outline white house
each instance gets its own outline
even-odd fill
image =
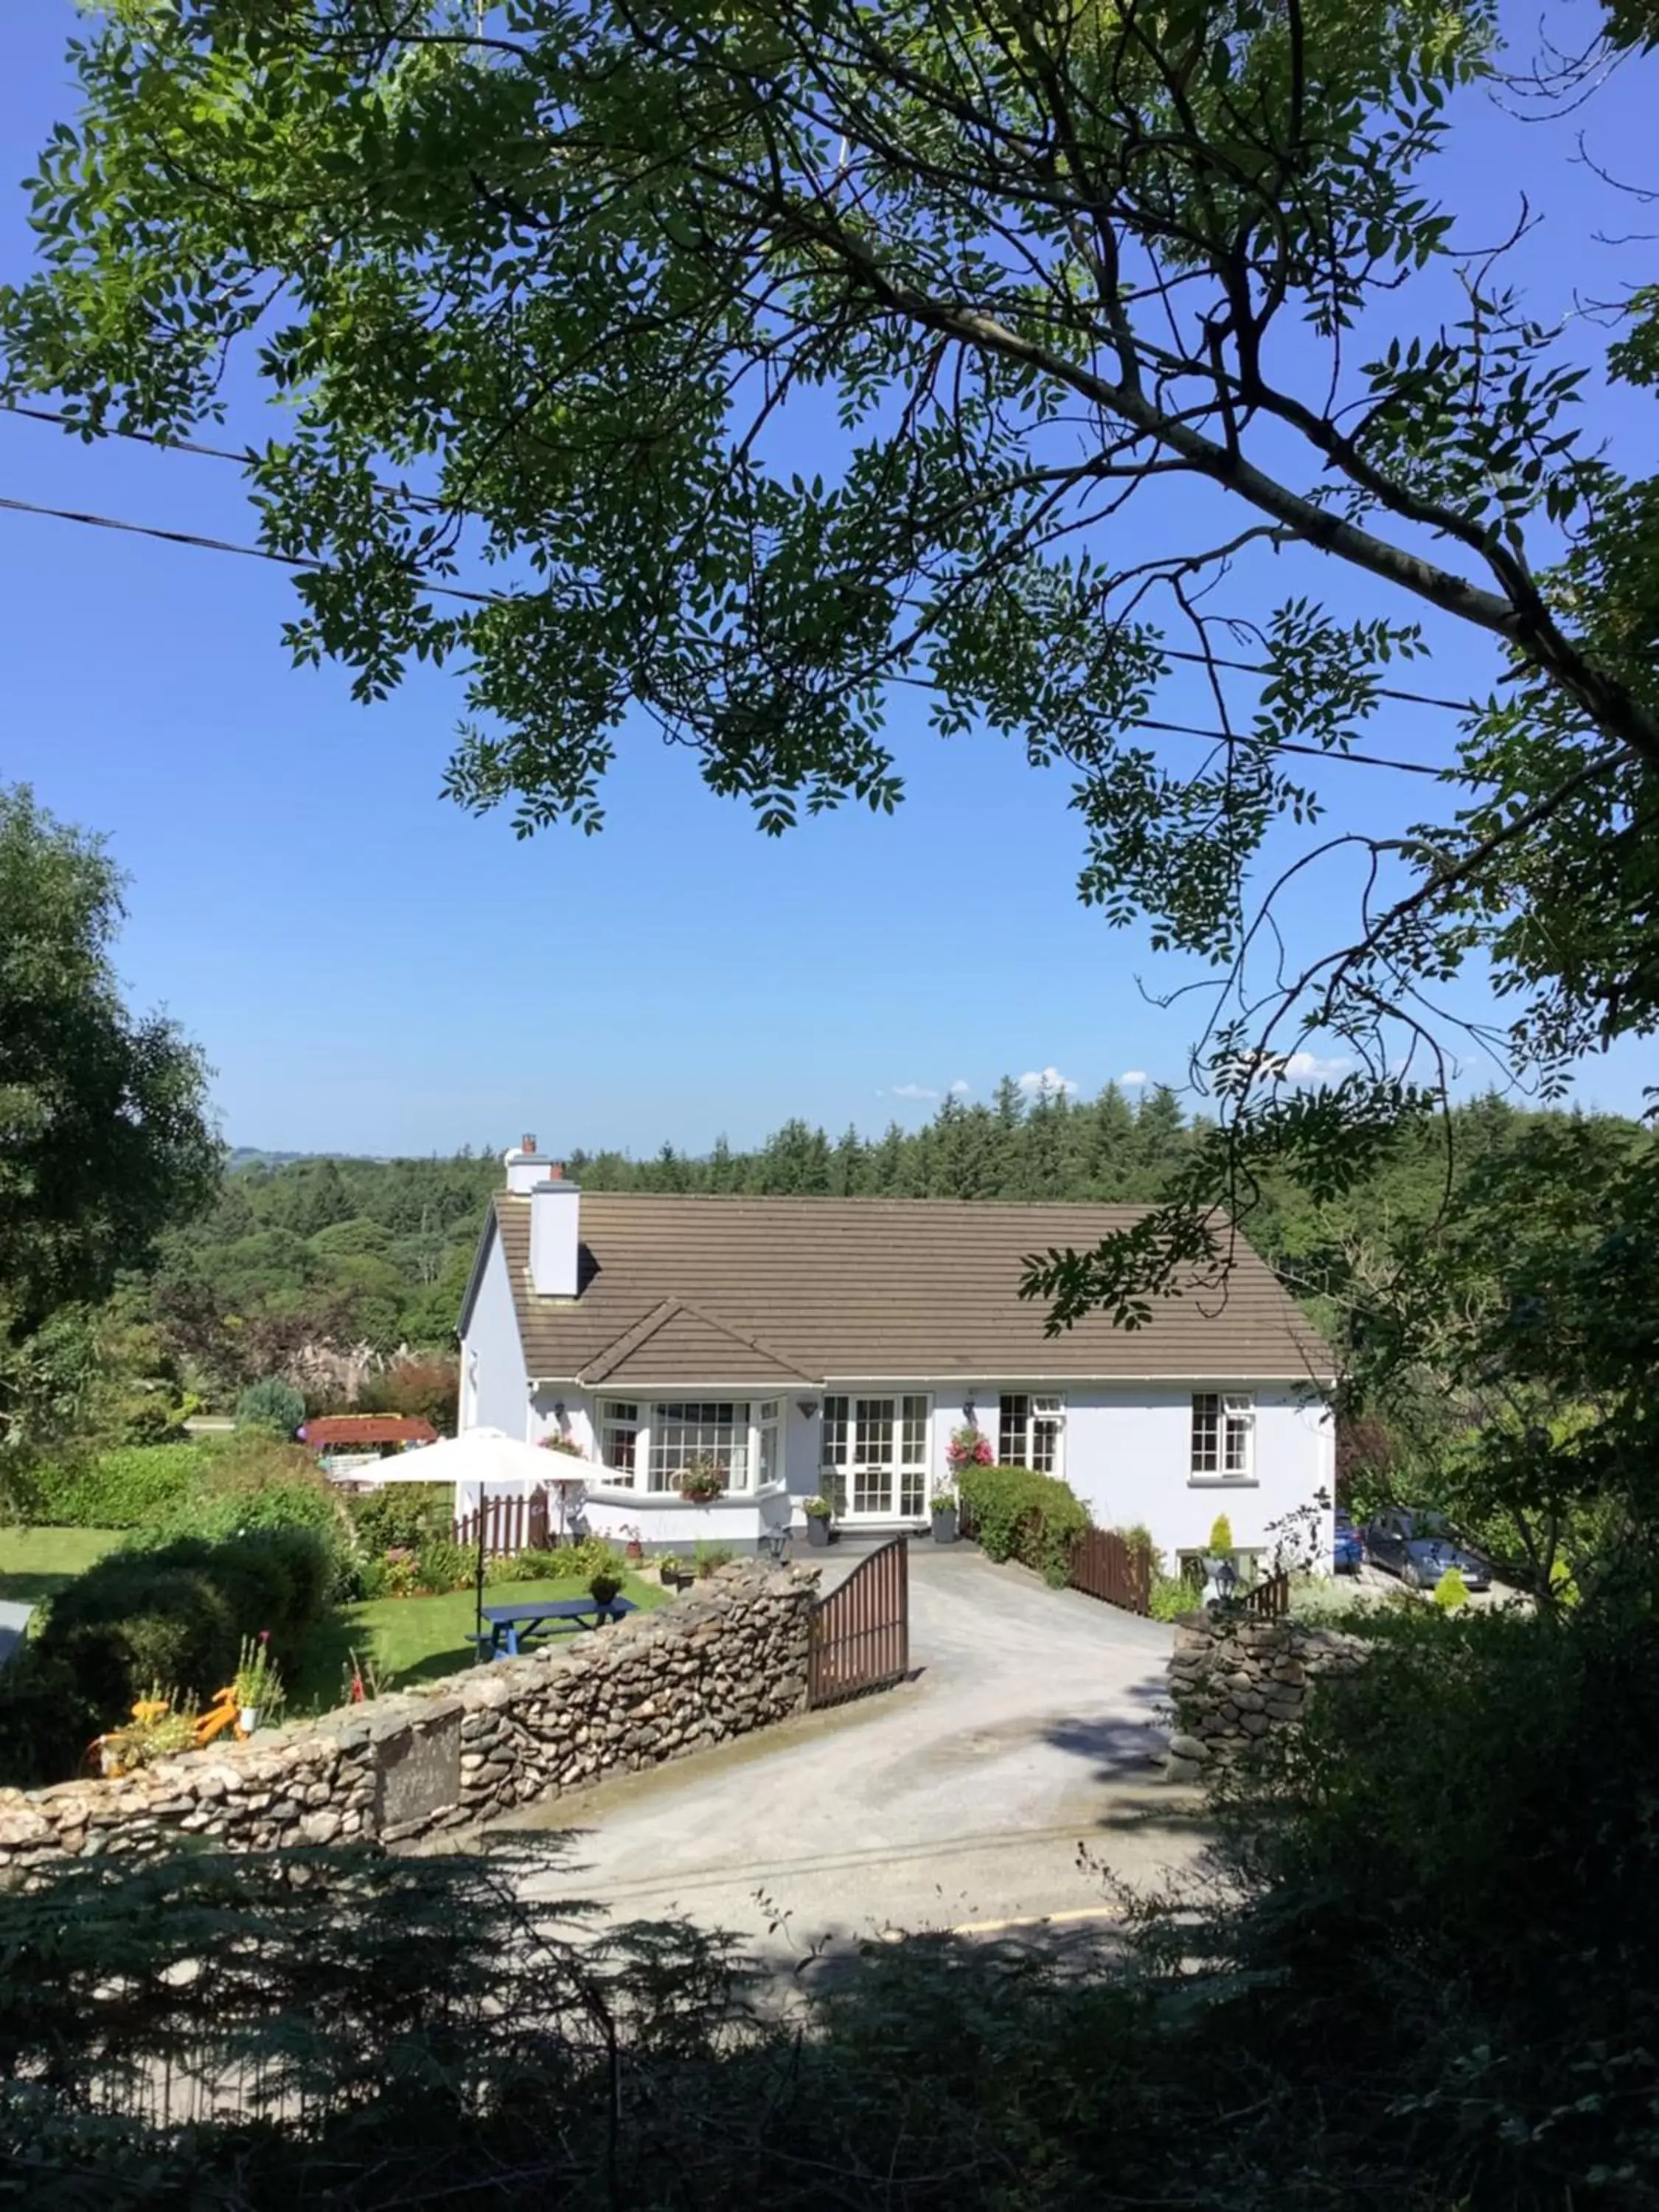
[[[557,1436],[592,1462],[585,1481],[586,1522],[599,1530],[635,1528],[649,1549],[685,1548],[702,1538],[744,1550],[799,1516],[803,1499],[822,1492],[847,1529],[896,1529],[926,1521],[931,1492],[948,1484],[946,1447],[957,1425],[977,1424],[1005,1462],[1061,1475],[1104,1526],[1146,1525],[1167,1556],[1202,1551],[1217,1514],[1225,1512],[1239,1551],[1271,1549],[1270,1524],[1334,1492],[1333,1358],[1264,1263],[1245,1249],[1224,1286],[1158,1302],[1146,1326],[1125,1331],[1098,1313],[1049,1339],[1042,1306],[1017,1295],[1024,1256],[1053,1247],[1091,1247],[1141,1209],[1097,1205],[582,1193],[529,1139],[506,1155],[507,1186],[494,1200],[461,1316],[460,1428],[487,1425],[535,1443]],[[713,1462],[725,1489],[711,1504],[684,1502],[678,1480],[692,1462]]]

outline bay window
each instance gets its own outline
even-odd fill
[[[697,1466],[714,1467],[724,1492],[744,1493],[782,1480],[781,1400],[696,1399],[599,1400],[595,1409],[595,1431],[605,1480],[614,1486],[661,1494],[677,1493],[685,1474]]]

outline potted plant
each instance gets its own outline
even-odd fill
[[[193,1747],[196,1737],[196,1715],[188,1705],[175,1711],[173,1708],[173,1693],[153,1685],[149,1696],[134,1703],[129,1721],[95,1739],[92,1748],[98,1753],[100,1770],[106,1778],[129,1773],[160,1758]]]
[[[270,1651],[270,1632],[264,1631],[256,1638],[244,1638],[234,1680],[234,1692],[240,1732],[249,1736],[259,1727],[261,1717],[280,1706],[283,1694],[280,1674]]]
[[[826,1547],[830,1541],[833,1508],[830,1500],[819,1495],[805,1499],[802,1509],[806,1519],[809,1545],[812,1547]]]
[[[708,1504],[723,1494],[726,1481],[718,1463],[711,1457],[702,1455],[693,1460],[688,1467],[678,1470],[676,1479],[680,1497],[689,1503]]]
[[[596,1605],[603,1609],[610,1607],[619,1595],[622,1585],[620,1578],[612,1569],[600,1569],[589,1578],[588,1588]]]
[[[952,1432],[946,1451],[947,1463],[952,1475],[958,1477],[966,1470],[977,1467],[989,1467],[994,1463],[994,1454],[989,1439],[975,1423],[969,1422],[958,1425]]]
[[[665,1555],[656,1563],[661,1584],[665,1588],[680,1589],[687,1588],[694,1578],[692,1571],[683,1560],[673,1555]]]
[[[957,1542],[958,1533],[958,1506],[956,1494],[947,1488],[933,1492],[930,1501],[933,1540],[937,1543],[950,1544]]]
[[[623,1537],[625,1559],[631,1565],[642,1564],[644,1556],[640,1530],[637,1525],[623,1524],[615,1533]]]

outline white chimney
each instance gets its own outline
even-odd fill
[[[580,1187],[564,1179],[561,1164],[537,1161],[538,1176],[531,1188],[530,1273],[532,1289],[539,1295],[573,1298],[577,1295],[580,1243]]]
[[[549,1163],[538,1156],[535,1135],[528,1133],[522,1137],[520,1146],[508,1149],[502,1158],[507,1176],[507,1188],[509,1194],[528,1195],[544,1177]]]

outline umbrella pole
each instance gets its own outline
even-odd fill
[[[483,1600],[485,1583],[485,1513],[487,1503],[487,1484],[481,1480],[479,1486],[477,1526],[477,1547],[476,1565],[476,1608],[475,1633],[477,1639],[475,1648],[482,1651]]]

